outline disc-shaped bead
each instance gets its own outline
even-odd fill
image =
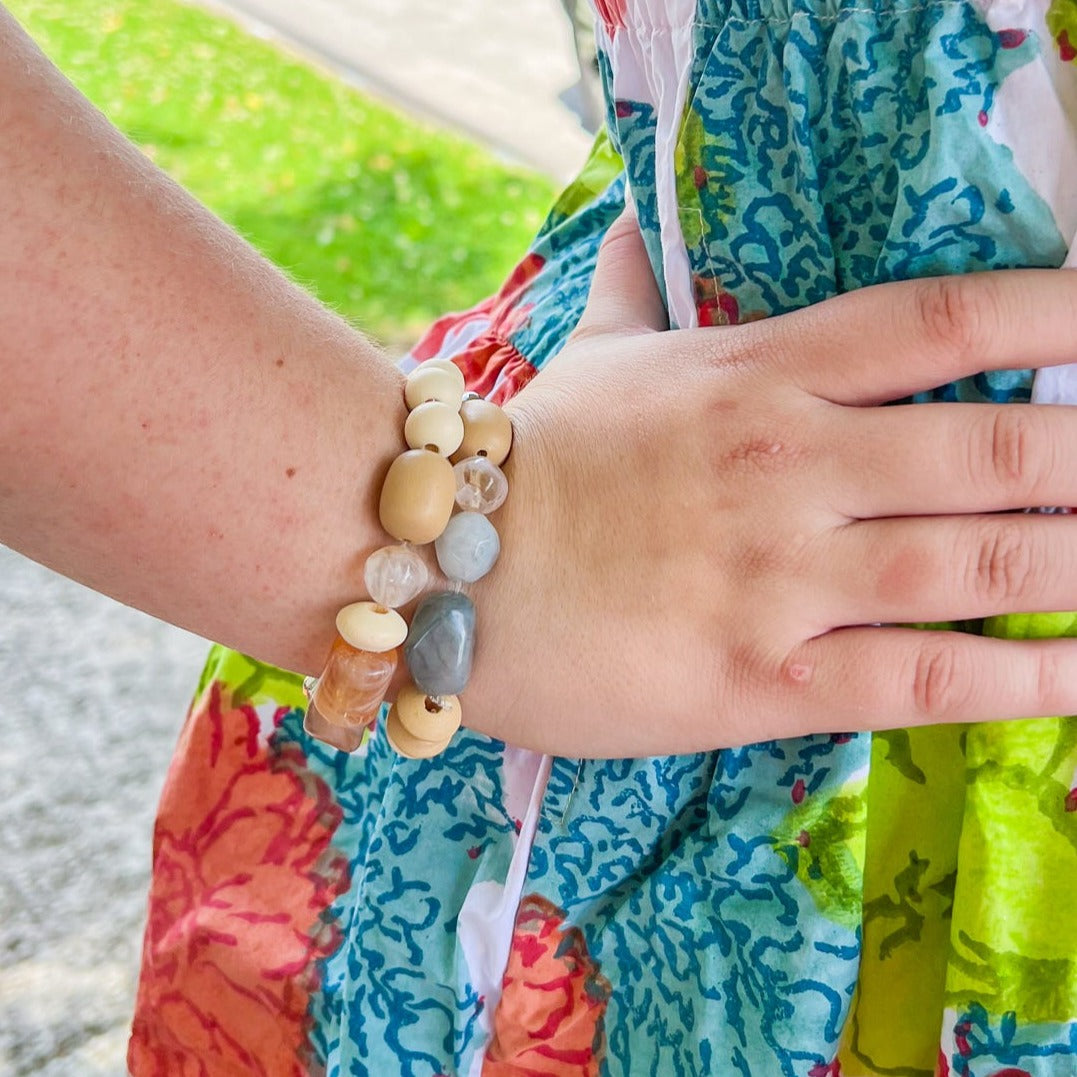
[[[508,481],[502,470],[488,458],[480,456],[472,456],[457,462],[454,466],[456,488],[455,501],[463,510],[479,512],[485,515],[496,511],[505,501],[508,491]]]
[[[484,399],[465,400],[461,405],[460,414],[464,429],[462,441],[454,456],[454,463],[469,456],[484,455],[496,465],[501,465],[509,454],[512,442],[512,428],[510,420],[502,408]]]
[[[383,528],[398,540],[422,544],[433,541],[443,530],[452,512],[456,488],[456,479],[452,466],[446,458],[435,453],[421,449],[406,451],[393,461],[386,476],[381,493],[379,513]]]
[[[399,713],[394,707],[389,713],[384,729],[390,745],[398,755],[408,759],[428,759],[440,754],[447,746],[452,737],[437,741],[428,741],[417,738],[410,734],[400,721]]]
[[[434,699],[426,695],[413,685],[406,685],[399,692],[393,706],[399,717],[400,722],[410,735],[418,739],[430,742],[444,742],[456,732],[461,722],[461,709],[459,699],[454,696],[445,696]]]
[[[424,402],[433,400],[440,401],[458,410],[464,390],[464,378],[458,367],[449,361],[439,360],[431,360],[414,369],[407,377],[405,385],[405,401],[409,409],[414,409]]]
[[[428,696],[457,695],[465,688],[471,670],[475,639],[475,608],[467,595],[457,592],[438,592],[424,598],[417,608],[404,647],[407,664],[416,686]]]
[[[359,650],[377,653],[394,649],[403,643],[408,633],[407,623],[396,611],[374,602],[360,601],[345,606],[337,613],[336,626],[342,638],[353,647]]]
[[[458,410],[451,405],[437,400],[419,404],[406,418],[404,431],[405,439],[411,449],[430,449],[447,457],[452,455],[460,445],[464,435],[464,426]]]
[[[427,586],[429,575],[425,562],[416,550],[406,545],[391,545],[380,548],[369,556],[364,567],[364,578],[368,594],[374,602],[386,607],[397,609],[406,605],[420,594]]]
[[[477,512],[461,512],[452,517],[441,535],[435,542],[436,555],[442,571],[449,579],[469,583],[474,582],[486,575],[496,562],[500,551],[500,540],[496,529],[486,516]]]

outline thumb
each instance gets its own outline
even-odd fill
[[[665,330],[668,326],[668,317],[641,234],[637,217],[633,209],[627,208],[609,227],[601,245],[586,307],[575,333],[611,332],[638,329]]]

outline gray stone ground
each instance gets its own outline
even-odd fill
[[[574,51],[572,27],[560,0],[455,0],[451,4],[441,0],[303,0],[202,0],[206,5],[226,12],[252,32],[276,40],[311,57],[345,79],[409,111],[458,129],[510,158],[567,181],[581,164],[591,140],[567,106],[586,118],[593,131],[597,123],[597,79],[591,71],[580,72]]]
[[[143,924],[153,811],[171,750],[204,656],[205,642],[80,588],[0,546],[0,683],[4,689],[0,751],[0,1077],[121,1077]],[[586,112],[560,0],[517,0],[507,5],[485,0],[412,0],[398,5],[376,0],[206,0],[243,24],[413,112],[450,124],[512,157],[565,179],[578,165],[590,141],[563,100]]]
[[[0,546],[0,682],[5,690],[0,740],[0,1075],[11,1077],[117,1077],[127,1071],[123,1063],[143,923],[153,810],[172,748],[207,646],[202,640],[100,596]]]

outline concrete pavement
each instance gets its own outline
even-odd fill
[[[394,4],[381,0],[276,0],[202,0],[208,6],[228,14],[252,32],[273,39],[331,69],[345,79],[399,107],[469,135],[506,156],[566,181],[581,165],[591,140],[576,113],[583,112],[593,125],[596,84],[592,72],[585,72],[582,87],[569,23],[560,0],[515,0],[508,4],[470,0],[448,4],[440,0],[412,0]]]

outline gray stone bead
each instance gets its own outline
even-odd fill
[[[469,583],[474,582],[487,574],[496,562],[500,551],[500,541],[496,529],[486,516],[477,512],[461,512],[452,517],[441,536],[435,542],[435,549],[440,568],[449,579]]]
[[[475,610],[472,602],[465,594],[454,592],[440,592],[427,596],[417,608],[404,647],[405,659],[416,686],[430,696],[459,694],[465,687],[471,672],[475,635]]]

